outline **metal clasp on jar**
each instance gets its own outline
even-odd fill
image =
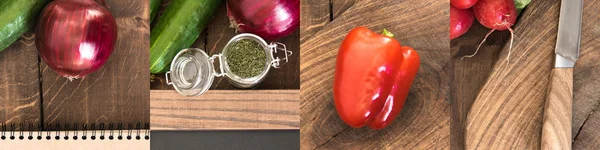
[[[272,66],[275,68],[280,68],[280,66],[287,63],[289,58],[293,53],[292,51],[287,50],[286,45],[282,43],[276,42],[271,42],[268,46],[272,54],[271,56],[272,58],[271,66]],[[276,55],[278,51],[283,51],[285,58],[280,58],[277,56]],[[281,63],[282,60],[286,62]]]
[[[225,73],[223,67],[222,54],[220,53],[218,54],[212,55],[209,59],[210,62],[214,64],[216,58],[217,60],[218,58],[219,63],[219,67],[218,67],[220,72],[217,72],[214,68],[216,67],[213,67],[213,75],[216,77],[221,77],[225,75]]]

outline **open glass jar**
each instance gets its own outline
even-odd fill
[[[166,72],[166,81],[168,85],[173,85],[176,90],[181,94],[185,96],[196,96],[205,93],[210,87],[215,77],[227,77],[227,81],[232,85],[238,88],[250,88],[256,86],[265,79],[271,67],[278,68],[282,65],[288,62],[288,58],[292,55],[291,51],[287,50],[285,44],[274,42],[267,44],[265,40],[256,35],[247,33],[243,33],[235,36],[225,46],[220,54],[216,54],[209,57],[203,50],[196,48],[190,48],[182,50],[174,58],[170,67],[170,71]],[[242,40],[250,40],[259,44],[265,52],[266,56],[266,60],[264,63],[264,69],[258,75],[246,78],[233,73],[228,60],[228,53],[234,44]],[[284,52],[280,55],[286,56],[281,58],[278,57],[278,52]],[[218,66],[214,66],[215,62],[217,62]]]

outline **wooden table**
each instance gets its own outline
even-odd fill
[[[365,0],[361,1],[347,0],[309,0],[301,2],[302,19],[301,26],[301,99],[301,149],[450,149],[450,103],[448,95],[450,79],[450,58],[448,22],[449,14],[449,1],[427,0],[422,1],[406,0],[387,0],[379,1]],[[356,129],[350,127],[340,120],[334,106],[332,88],[335,59],[339,45],[347,33],[356,26],[365,26],[375,31],[379,31],[385,28],[395,34],[395,38],[403,44],[416,48],[421,58],[421,66],[403,109],[401,113],[391,125],[382,130],[374,130],[366,128]]]
[[[82,79],[71,81],[59,76],[40,59],[35,46],[33,29],[25,34],[16,42],[0,53],[0,94],[0,122],[7,125],[14,124],[17,130],[21,129],[19,124],[24,124],[24,130],[39,130],[38,125],[43,125],[43,130],[56,130],[56,124],[60,124],[60,130],[65,130],[64,125],[69,124],[71,129],[76,123],[80,130],[84,124],[114,123],[135,124],[139,123],[144,124],[149,122],[149,85],[148,81],[149,77],[148,60],[149,50],[149,3],[145,1],[113,0],[106,0],[109,10],[116,19],[118,27],[118,38],[116,47],[109,61],[99,70]],[[26,126],[33,124],[32,128]]]
[[[290,129],[295,130],[299,129],[300,80],[299,75],[300,57],[299,30],[290,35],[275,41],[285,44],[293,53],[288,63],[277,69],[271,69],[264,81],[253,89],[237,89],[229,84],[224,77],[216,77],[208,92],[200,96],[190,97],[184,97],[177,93],[172,86],[166,84],[164,74],[156,74],[151,84],[150,105],[152,130],[229,130]],[[214,15],[213,19],[195,42],[192,47],[203,49],[209,55],[220,53],[225,44],[234,36],[240,33],[230,26],[225,4],[223,4]],[[161,15],[168,4],[168,0],[163,0],[157,18]]]
[[[507,66],[506,60],[508,47],[509,33],[505,31],[493,33],[476,56],[461,60],[462,56],[473,53],[476,47],[488,30],[477,23],[463,36],[452,41],[453,67],[452,102],[452,149],[495,149],[502,148],[525,149],[539,149],[540,145],[543,114],[543,107],[551,69],[552,69],[560,4],[560,0],[549,0],[547,1],[534,1],[525,9],[514,27],[516,33],[510,62]],[[600,87],[600,53],[597,49],[600,45],[599,39],[600,31],[596,25],[599,20],[600,0],[584,0],[585,4],[583,18],[580,57],[574,69],[574,90],[572,133],[573,137],[573,149],[600,149],[600,112]]]

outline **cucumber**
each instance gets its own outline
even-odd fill
[[[158,21],[155,27],[151,30],[150,63],[150,71],[152,74],[163,73],[167,71],[172,60],[177,53],[183,49],[190,47],[207,25],[212,18],[214,13],[223,1],[224,0],[171,0],[165,11]]]
[[[0,51],[2,51],[13,43],[23,34],[33,27],[36,21],[39,14],[44,7],[48,2],[48,0],[0,0]]]
[[[151,18],[150,22],[152,22],[154,18],[157,13],[159,7],[161,3],[161,0],[150,0],[150,20]]]

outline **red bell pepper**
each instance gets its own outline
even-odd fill
[[[417,73],[420,63],[419,57],[417,53],[413,48],[406,46],[402,46],[398,41],[393,38],[393,34],[385,30],[382,36],[364,27],[357,27],[348,33],[340,47],[338,53],[335,72],[334,91],[334,99],[337,112],[343,121],[352,127],[359,128],[367,125],[371,128],[376,129],[381,129],[389,125],[399,114],[404,104],[412,83]]]

